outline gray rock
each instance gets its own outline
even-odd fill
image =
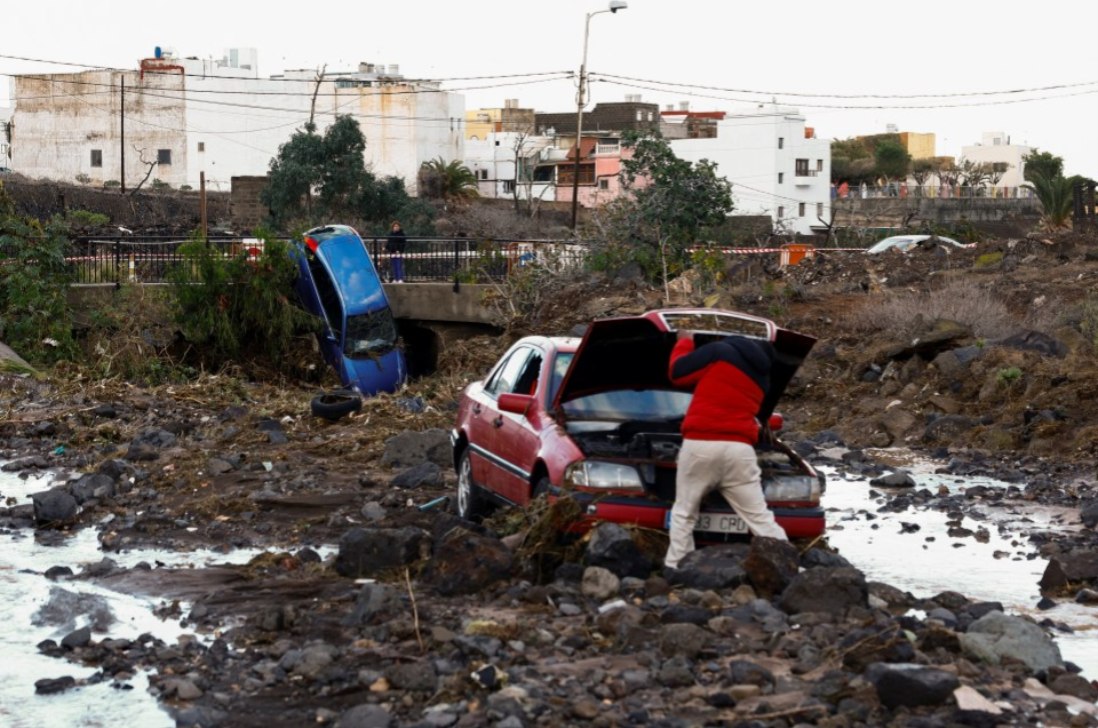
[[[757,537],[752,539],[750,549],[742,564],[748,580],[760,596],[769,598],[782,592],[799,572],[799,550],[787,541]]]
[[[868,607],[868,587],[863,573],[851,566],[832,569],[820,568],[808,570],[796,576],[780,597],[779,606],[789,615],[803,612],[825,612],[836,615],[842,615],[851,607]]]
[[[215,476],[230,472],[235,468],[232,463],[224,459],[215,457],[208,460],[206,465],[206,469],[209,474]]]
[[[340,575],[351,578],[374,576],[386,571],[408,565],[431,556],[431,535],[417,528],[405,527],[396,529],[375,529],[353,528],[340,539],[339,551],[335,561],[335,569]]]
[[[191,680],[183,678],[172,678],[164,682],[164,695],[167,697],[175,697],[179,699],[189,701],[196,700],[204,694],[202,690]]]
[[[672,584],[701,589],[725,589],[734,588],[746,582],[746,572],[742,564],[749,550],[749,545],[737,543],[717,545],[696,550],[685,557],[679,564],[679,568],[669,575],[669,580]]]
[[[914,479],[909,473],[902,471],[897,471],[870,480],[870,485],[878,487],[914,487],[916,484]]]
[[[431,462],[441,467],[453,467],[453,457],[448,433],[439,427],[420,432],[406,431],[386,440],[380,464],[386,467],[411,467],[424,462]]]
[[[956,438],[974,427],[978,422],[974,419],[961,415],[947,415],[938,416],[925,427],[923,434],[923,440],[929,442],[944,442],[952,444]]]
[[[1061,588],[1071,583],[1088,582],[1098,579],[1098,550],[1078,549],[1066,553],[1056,554],[1050,558],[1039,584],[1043,590],[1053,590]]]
[[[401,690],[422,691],[434,692],[437,687],[438,678],[433,665],[428,661],[412,661],[395,664],[387,673],[388,679],[393,686]]]
[[[661,685],[671,688],[679,688],[693,686],[695,681],[690,662],[686,657],[672,657],[661,665],[656,675],[656,681]]]
[[[79,479],[68,486],[68,490],[78,503],[82,504],[93,498],[105,498],[113,496],[115,492],[115,480],[108,476],[100,473],[82,475]]]
[[[74,519],[80,509],[75,498],[62,487],[58,487],[49,490],[31,494],[35,520],[39,525],[66,523]]]
[[[956,675],[940,669],[912,663],[876,663],[867,669],[866,678],[875,688],[882,704],[891,709],[903,706],[910,707],[939,705],[945,702],[960,684]]]
[[[211,706],[197,705],[191,705],[179,710],[174,711],[176,728],[214,728],[225,724],[229,717],[227,713]]]
[[[76,686],[76,679],[70,676],[65,676],[58,678],[46,678],[35,681],[35,693],[44,695],[61,693]]]
[[[1098,688],[1089,680],[1078,674],[1065,672],[1048,681],[1048,687],[1054,692],[1061,695],[1069,695],[1093,703],[1098,699]]]
[[[442,470],[437,464],[428,461],[419,463],[403,471],[391,479],[390,485],[397,488],[410,489],[428,486],[438,486],[442,480]]]
[[[1083,503],[1080,509],[1080,518],[1083,524],[1088,528],[1094,528],[1098,523],[1098,499],[1093,499]]]
[[[36,626],[53,626],[64,629],[73,629],[77,617],[87,617],[91,627],[98,631],[104,632],[114,623],[114,617],[107,602],[103,597],[89,594],[76,593],[54,585],[50,590],[48,599],[32,617],[31,623]]]
[[[605,568],[596,566],[592,566],[585,569],[581,583],[581,590],[584,595],[599,601],[603,601],[617,595],[620,589],[621,581],[617,575]]]
[[[735,659],[728,664],[728,679],[733,684],[750,684],[765,688],[775,685],[775,677],[771,671],[749,660]]]
[[[993,610],[971,624],[966,632],[960,635],[960,644],[965,654],[997,665],[1005,658],[1022,662],[1031,670],[1036,671],[1063,666],[1063,661],[1058,647],[1042,628],[1020,617],[1009,616]]]
[[[588,566],[599,566],[607,569],[620,577],[630,576],[644,579],[651,573],[653,566],[651,561],[634,542],[629,532],[617,523],[603,522],[595,528],[583,557],[583,563]]]
[[[1046,334],[1037,331],[1026,330],[996,341],[996,345],[1027,351],[1034,351],[1046,356],[1051,356],[1062,359],[1069,351],[1068,347],[1062,342]]]
[[[662,653],[667,656],[680,656],[693,657],[713,642],[714,635],[706,630],[696,625],[688,623],[664,624],[660,629],[659,636],[659,647]]]
[[[91,638],[91,631],[90,627],[82,627],[66,635],[61,641],[61,646],[68,649],[75,649],[87,646],[90,642]]]
[[[510,576],[513,568],[513,554],[499,539],[474,533],[460,526],[451,529],[440,539],[434,549],[434,554],[423,574],[423,579],[439,593],[445,596],[475,593]]]
[[[378,583],[364,584],[357,597],[354,609],[344,622],[349,626],[364,626],[387,620],[390,616],[402,608],[401,596],[387,585]]]

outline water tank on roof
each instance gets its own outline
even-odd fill
[[[162,48],[159,46],[154,47],[154,58],[158,59],[162,59],[163,53]]]

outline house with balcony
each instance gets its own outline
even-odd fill
[[[770,215],[777,230],[807,235],[825,227],[831,216],[830,181],[830,140],[816,138],[815,129],[806,125],[806,118],[795,108],[768,104],[716,114],[716,135],[708,138],[682,138],[669,141],[677,157],[693,162],[705,159],[715,163],[717,173],[731,182],[735,208],[733,215]]]
[[[961,162],[970,161],[975,163],[992,164],[1006,164],[1005,173],[996,183],[997,187],[1014,188],[1021,186],[1024,182],[1024,157],[1033,152],[1033,148],[1025,145],[1013,144],[1009,135],[1000,132],[984,132],[979,143],[962,147]]]

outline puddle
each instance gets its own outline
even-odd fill
[[[158,600],[118,593],[86,582],[45,579],[41,573],[53,566],[68,566],[77,574],[82,564],[97,563],[107,556],[125,568],[143,562],[177,566],[246,562],[260,551],[235,551],[230,554],[209,551],[173,552],[149,549],[109,555],[100,551],[95,529],[86,527],[55,547],[36,543],[32,529],[0,532],[0,657],[0,725],[18,728],[47,725],[88,726],[138,725],[147,728],[174,726],[174,721],[159,706],[155,698],[147,692],[147,675],[139,671],[128,684],[132,689],[112,687],[109,681],[75,688],[57,695],[36,695],[34,681],[69,675],[80,681],[93,675],[97,670],[39,654],[36,645],[47,638],[58,641],[70,632],[89,623],[87,617],[77,617],[71,625],[34,626],[34,616],[49,598],[51,587],[104,600],[115,620],[105,633],[93,632],[93,639],[132,638],[148,632],[170,644],[187,631],[179,627],[178,620],[162,621],[151,613]],[[0,472],[0,495],[18,504],[29,502],[29,494],[50,488],[50,476],[21,479],[15,474]]]
[[[1098,610],[1068,602],[1043,612],[1035,607],[1041,597],[1038,584],[1048,562],[1037,555],[1025,536],[1032,530],[1071,529],[1070,510],[1024,505],[1000,507],[975,504],[971,507],[985,517],[982,521],[966,515],[960,526],[974,532],[982,528],[987,530],[987,543],[981,543],[971,536],[950,537],[947,513],[930,508],[914,507],[899,513],[877,512],[883,503],[869,497],[870,489],[895,496],[901,489],[870,488],[867,478],[844,474],[824,466],[829,483],[823,501],[827,514],[829,543],[871,580],[884,582],[925,599],[946,590],[959,592],[976,601],[1000,601],[1008,613],[1027,614],[1039,620],[1046,617],[1077,630],[1074,634],[1055,633],[1063,658],[1080,666],[1088,677],[1098,676]],[[935,464],[918,461],[904,464],[916,482],[915,490],[926,488],[935,493],[941,484],[953,491],[978,485],[994,488],[1012,485],[989,478],[934,474]],[[904,534],[903,524],[917,524],[920,530]]]

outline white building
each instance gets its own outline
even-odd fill
[[[476,175],[480,197],[512,199],[516,193],[520,199],[551,200],[555,199],[555,179],[534,180],[534,172],[540,163],[558,158],[563,159],[567,152],[556,148],[554,137],[512,132],[489,132],[484,140],[473,138],[464,141],[464,164]],[[521,170],[522,174],[516,174],[516,170]]]
[[[401,176],[413,194],[420,164],[440,156],[446,161],[462,157],[463,96],[439,91],[437,82],[405,82],[397,66],[362,64],[354,72],[327,72],[319,83],[315,70],[292,71],[260,79],[254,49],[233,49],[221,60],[173,57],[170,53],[142,61],[137,71],[98,71],[13,77],[14,125],[19,131],[12,165],[28,176],[98,184],[122,180],[122,157],[125,153],[125,184],[132,189],[153,166],[151,177],[172,185],[198,187],[201,172],[211,189],[229,189],[231,177],[265,174],[280,145],[312,118],[321,134],[339,114],[355,116],[366,138],[365,160],[378,176]]]
[[[805,117],[793,108],[761,104],[757,107],[723,114],[704,113],[705,118],[716,118],[717,132],[714,138],[671,139],[671,147],[678,157],[693,162],[706,159],[717,164],[717,173],[731,181],[735,206],[734,215],[770,215],[778,229],[807,235],[825,225],[831,214],[830,185],[830,141],[816,138],[813,129],[805,126]],[[688,117],[678,115],[677,120],[686,123]]]
[[[1024,184],[1024,157],[1033,151],[1030,146],[1012,144],[1009,136],[1002,132],[984,132],[981,136],[981,143],[962,147],[961,161],[971,161],[977,163],[1004,163],[1008,165],[1006,172],[996,185],[1002,187],[1016,187]]]
[[[11,149],[10,145],[11,139],[10,122],[12,109],[8,107],[0,107],[0,167],[11,168]]]

